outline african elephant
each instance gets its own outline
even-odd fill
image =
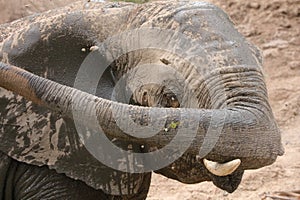
[[[77,198],[122,199],[145,199],[149,188],[152,171],[184,183],[197,183],[211,180],[216,186],[232,193],[240,183],[244,170],[260,168],[272,164],[282,152],[280,133],[270,107],[261,67],[262,63],[259,51],[238,32],[226,14],[220,9],[209,3],[190,1],[164,1],[139,5],[130,3],[100,2],[79,2],[63,8],[24,18],[9,24],[1,25],[0,52],[0,87],[5,88],[0,90],[0,157],[0,187],[1,197],[5,199],[73,199]],[[123,150],[110,149],[109,142]]]

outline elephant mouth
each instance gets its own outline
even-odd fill
[[[242,170],[238,170],[227,176],[210,176],[213,183],[213,184],[219,188],[224,190],[230,193],[234,192],[238,187],[241,182],[243,175],[244,171]]]
[[[241,163],[241,159],[237,159],[224,163],[220,163],[211,161],[204,159],[203,158],[203,162],[205,166],[210,173],[209,175],[211,180],[215,186],[228,192],[231,193],[235,191],[239,185],[241,181],[243,176],[244,170],[242,170],[238,169]]]
[[[210,161],[206,159],[200,159],[189,154],[185,154],[169,166],[159,170],[155,171],[155,172],[163,175],[169,178],[188,184],[192,184],[201,182],[206,181],[212,181],[213,184],[219,188],[226,191],[230,193],[234,192],[238,187],[242,179],[244,170],[239,166],[240,160],[236,159],[232,161],[221,163]]]

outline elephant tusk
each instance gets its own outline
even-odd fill
[[[217,176],[226,176],[234,172],[239,166],[241,164],[241,160],[240,159],[236,159],[225,163],[220,163],[212,161],[206,160],[208,159],[203,159],[204,164],[207,169],[213,174]]]
[[[91,52],[99,50],[99,47],[97,46],[93,46],[89,48],[91,49],[90,50]]]

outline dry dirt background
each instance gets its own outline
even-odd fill
[[[214,3],[226,11],[235,23],[241,33],[262,50],[264,61],[264,68],[265,76],[269,93],[270,102],[279,125],[282,131],[282,139],[286,153],[281,157],[273,165],[257,170],[247,171],[244,176],[241,185],[233,194],[229,194],[217,188],[212,183],[207,182],[191,185],[185,185],[158,175],[154,173],[149,194],[147,200],[170,200],[176,199],[199,200],[207,200],[222,199],[226,200],[235,199],[249,199],[253,200],[262,199],[276,199],[274,196],[282,196],[278,199],[300,199],[300,195],[291,197],[286,193],[275,193],[279,191],[287,192],[300,190],[300,81],[300,0],[205,0]],[[70,0],[0,0],[0,23],[7,22],[33,13],[50,9],[64,5],[74,1]]]

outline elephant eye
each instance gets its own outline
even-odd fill
[[[175,108],[180,107],[180,104],[176,96],[175,95],[171,97],[169,103],[171,107]]]
[[[176,108],[180,107],[180,104],[175,94],[173,93],[167,93],[169,94],[164,94],[163,97],[161,104],[164,107],[171,107]]]
[[[148,104],[148,94],[145,90],[143,93],[141,105],[143,106],[147,106]]]

